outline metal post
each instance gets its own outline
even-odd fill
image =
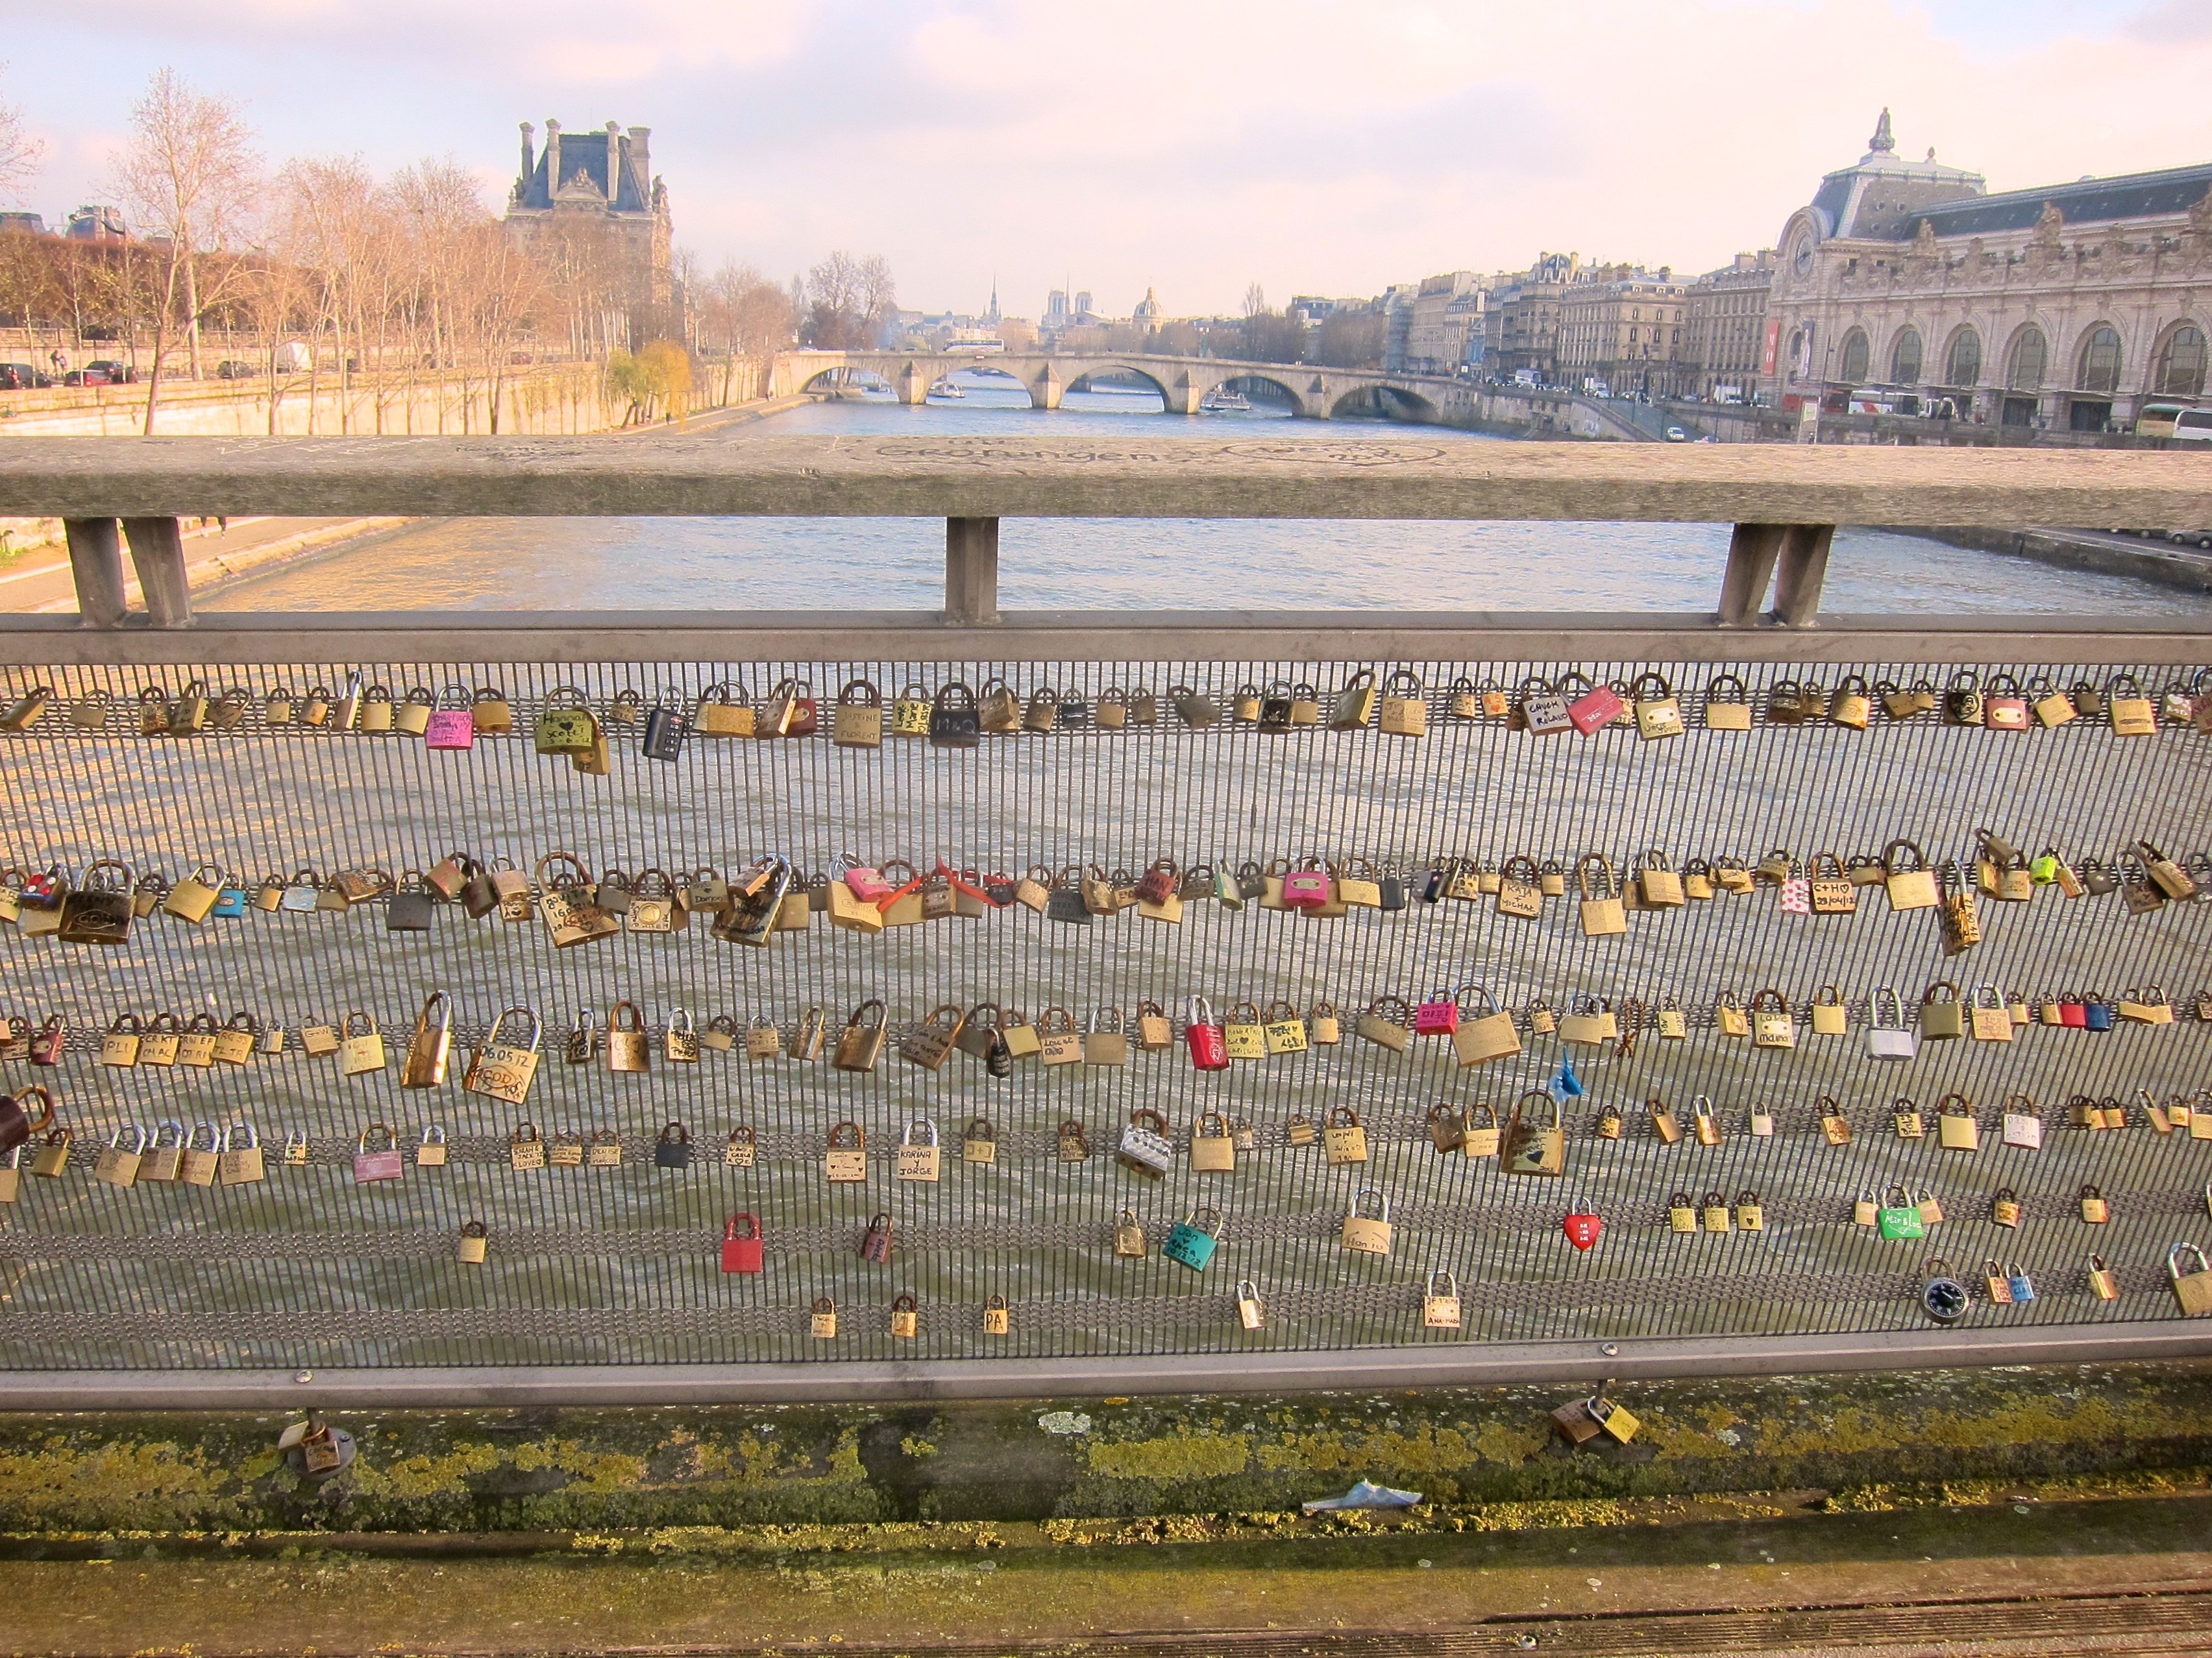
[[[191,611],[179,523],[174,517],[127,518],[122,520],[151,624],[157,628],[181,628],[191,625]]]
[[[947,517],[945,620],[961,625],[995,623],[1000,620],[997,599],[1000,520],[996,517]]]
[[[82,627],[106,629],[118,625],[126,610],[118,522],[114,518],[66,519],[65,531]]]
[[[1725,627],[1754,626],[1769,584],[1786,526],[1779,525],[1738,523],[1734,529],[1718,611],[1719,623]]]
[[[1775,581],[1775,618],[1786,627],[1801,628],[1813,625],[1820,603],[1834,526],[1815,525],[1794,525],[1788,526],[1782,543]]]

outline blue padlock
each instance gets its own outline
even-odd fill
[[[1188,1212],[1185,1218],[1173,1226],[1162,1247],[1162,1255],[1197,1272],[1205,1270],[1217,1250],[1223,1220],[1218,1212],[1211,1208],[1197,1208]],[[1200,1221],[1199,1217],[1211,1217],[1211,1231]]]
[[[2008,1271],[2008,1278],[2012,1300],[2014,1304],[2024,1304],[2036,1300],[2036,1293],[2029,1276],[2018,1263],[2010,1263]]]
[[[210,912],[213,916],[228,919],[239,918],[244,914],[246,905],[246,895],[244,890],[227,883],[220,888],[216,901]]]
[[[2113,1013],[2111,1005],[2104,1003],[2100,998],[2089,997],[2084,999],[2084,1029],[2092,1031],[2111,1031],[2113,1024]]]

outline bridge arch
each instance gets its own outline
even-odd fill
[[[1164,407],[1171,402],[1169,386],[1158,375],[1132,362],[1109,359],[1084,361],[1079,373],[1071,377],[1071,388],[1076,380],[1087,381],[1103,376],[1122,376],[1143,381],[1161,398]]]
[[[1415,423],[1437,423],[1441,413],[1436,404],[1419,392],[1385,382],[1375,382],[1358,386],[1338,396],[1330,408],[1330,418],[1371,418]]]
[[[1206,390],[1206,396],[1214,392],[1249,385],[1270,387],[1288,402],[1293,418],[1307,417],[1311,413],[1307,398],[1287,376],[1242,367],[1236,371],[1217,379]]]
[[[797,390],[802,395],[836,395],[848,390],[863,390],[896,395],[896,389],[885,377],[873,368],[858,365],[837,364],[823,367],[809,377]]]

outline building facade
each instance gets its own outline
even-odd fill
[[[1526,272],[1498,275],[1490,284],[1484,324],[1486,375],[1507,381],[1523,373],[1532,374],[1542,384],[1557,384],[1559,337],[1564,296],[1582,270],[1577,254],[1543,254]]]
[[[1774,249],[1737,254],[1732,264],[1695,279],[1685,291],[1684,390],[1705,399],[1750,404],[1765,401],[1776,366],[1777,346],[1769,326],[1768,303],[1777,260]]]
[[[1486,295],[1482,278],[1473,271],[1461,270],[1432,276],[1414,285],[1404,302],[1405,330],[1400,361],[1393,366],[1406,373],[1455,375],[1462,365],[1480,362],[1486,352],[1482,328]]]
[[[1686,294],[1664,266],[1656,272],[1625,264],[1586,266],[1565,288],[1559,303],[1558,375],[1560,383],[1582,390],[1595,383],[1618,395],[1634,393],[1656,398],[1677,394],[1685,375]]]
[[[2193,404],[2203,397],[2212,321],[2212,163],[1990,195],[1981,175],[1925,161],[1899,160],[1887,110],[1859,164],[1827,175],[1813,199],[1784,223],[1771,302],[1783,407],[1816,399],[1828,410],[1890,405],[1903,412],[1948,409],[1978,422],[2092,431],[2126,426],[2153,398]]]
[[[649,129],[609,122],[603,131],[568,133],[549,119],[543,152],[533,152],[533,125],[521,123],[521,169],[511,191],[505,222],[511,237],[559,269],[568,256],[580,258],[599,252],[612,262],[610,299],[627,315],[628,343],[635,347],[649,337],[681,335],[681,305],[673,278],[672,223],[666,187],[649,170]],[[567,251],[556,245],[565,239],[575,245]]]

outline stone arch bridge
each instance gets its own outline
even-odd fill
[[[1012,376],[1024,387],[1036,409],[1056,410],[1067,389],[1091,377],[1133,377],[1151,383],[1159,392],[1168,413],[1196,414],[1208,394],[1232,382],[1262,381],[1285,395],[1298,418],[1330,419],[1355,408],[1418,422],[1439,422],[1449,394],[1467,383],[1443,377],[1206,358],[1121,354],[1073,355],[796,350],[776,355],[769,395],[780,397],[829,388],[847,372],[878,377],[905,404],[922,405],[933,382],[959,369],[991,368]]]

